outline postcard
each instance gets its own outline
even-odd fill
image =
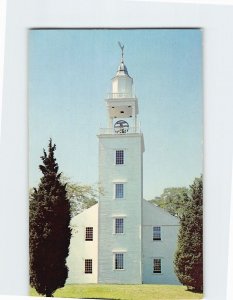
[[[202,30],[198,28],[175,29],[157,28],[108,28],[73,29],[29,29],[28,67],[29,105],[29,197],[30,295],[83,298],[118,299],[203,299],[203,123]]]

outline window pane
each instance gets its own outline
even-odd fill
[[[153,264],[154,264],[153,267],[153,273],[161,273],[161,259],[154,259]]]
[[[124,269],[124,258],[123,253],[116,253],[115,256],[115,269]]]
[[[115,187],[115,198],[123,198],[124,194],[124,185],[122,184],[116,184]]]
[[[116,164],[124,164],[124,151],[122,150],[116,150]]]
[[[85,259],[85,273],[89,274],[92,273],[92,259]]]
[[[153,240],[161,240],[161,227],[157,226],[153,227]]]
[[[124,231],[124,219],[122,218],[118,218],[116,219],[115,220],[115,233],[123,233]]]
[[[86,235],[85,240],[88,241],[93,241],[93,227],[86,227]]]

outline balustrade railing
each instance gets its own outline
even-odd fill
[[[129,127],[128,130],[124,128],[115,130],[114,128],[100,128],[99,133],[100,134],[112,134],[121,135],[125,135],[133,133],[139,133],[141,132],[139,127]]]
[[[132,93],[109,93],[108,95],[108,99],[123,98],[130,98],[134,97]]]

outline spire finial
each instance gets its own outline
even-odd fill
[[[122,51],[121,56],[121,60],[123,63],[124,51],[124,45],[122,45],[118,40],[118,44],[121,49],[121,53]]]

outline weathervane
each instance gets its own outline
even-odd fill
[[[122,53],[121,58],[122,56],[122,60],[123,62],[124,50],[124,45],[122,45],[118,40],[118,44],[121,49]]]

